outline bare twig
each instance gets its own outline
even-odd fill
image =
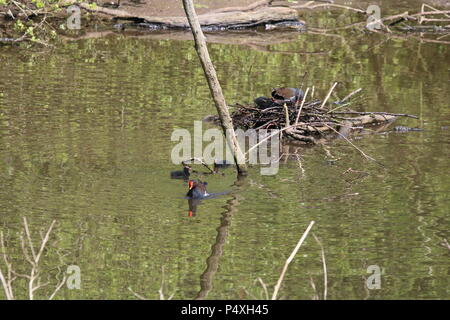
[[[345,111],[333,112],[333,111],[330,113],[335,114],[349,114],[368,115],[380,115],[399,116],[403,116],[412,118],[417,119],[419,119],[419,117],[414,115],[398,113],[379,112],[367,112],[349,111]]]
[[[144,297],[133,291],[131,287],[128,287],[128,290],[133,293],[136,297],[142,300],[148,300],[148,299]]]
[[[311,298],[314,300],[319,300],[319,295],[318,295],[316,287],[312,276],[310,276],[310,283],[314,291],[314,296]]]
[[[323,109],[326,103],[331,95],[331,94],[338,83],[336,81],[330,89],[326,97],[323,101],[321,105],[320,109]]]
[[[349,99],[354,95],[358,93],[363,89],[361,88],[358,89],[352,92],[345,97],[339,102],[342,103],[343,103]]]
[[[443,243],[442,244],[443,246],[448,248],[450,251],[450,245],[448,241],[446,240],[448,239],[444,239]]]
[[[378,164],[382,166],[384,166],[383,165],[373,158],[369,156],[365,153],[359,148],[355,145],[346,137],[336,130],[327,124],[325,123],[323,124],[333,131],[339,135],[357,150],[367,159],[373,161]]]
[[[21,246],[25,260],[32,266],[29,274],[20,274],[14,271],[12,267],[12,264],[8,259],[4,242],[3,232],[0,232],[0,244],[4,261],[7,268],[7,274],[5,276],[0,267],[0,280],[5,290],[6,298],[10,300],[14,298],[12,286],[12,283],[17,276],[28,279],[28,296],[30,300],[33,300],[35,296],[35,291],[49,284],[49,282],[41,283],[39,264],[45,248],[50,238],[50,235],[56,222],[54,219],[45,234],[41,234],[41,242],[37,252],[34,246],[27,220],[24,216],[23,221],[25,236],[20,236]],[[49,297],[52,300],[64,284],[66,280],[66,276],[64,275],[61,281],[56,285],[55,289]]]
[[[263,288],[265,295],[265,299],[268,300],[269,300],[269,295],[268,290],[266,285],[260,277],[257,278],[259,279],[257,279]]]
[[[299,124],[298,123],[300,116],[302,110],[307,97],[309,90],[309,86],[306,90],[306,91],[303,98],[299,109],[297,114],[295,124]]]
[[[285,127],[289,127],[290,126],[289,115],[289,111],[287,106],[286,103],[282,106],[284,107],[285,115]]]
[[[193,157],[195,158],[193,158],[186,160],[182,161],[182,164],[185,165],[186,165],[186,162],[198,161],[199,162],[210,171],[210,173],[214,174],[215,172],[214,170],[210,168],[208,164],[201,158]]]
[[[323,299],[326,300],[327,300],[328,283],[327,278],[327,269],[325,257],[324,249],[320,241],[313,232],[313,236],[316,241],[319,245],[321,249],[321,257],[323,265],[324,279],[324,288]]]
[[[36,253],[31,237],[31,235],[28,227],[28,223],[26,217],[23,218],[25,232],[27,237],[29,247],[32,254],[32,260],[29,256],[27,259],[31,265],[31,270],[29,278],[28,288],[29,292],[29,299],[32,300],[34,299],[34,292],[41,287],[45,285],[40,283],[39,272],[39,264],[40,258],[47,243],[49,239],[50,234],[57,220],[53,220],[53,221],[44,237],[41,242],[41,245],[37,254]],[[27,255],[24,244],[22,247],[24,251],[24,255]],[[35,286],[35,281],[38,283]]]
[[[277,296],[286,272],[289,265],[292,261],[303,243],[312,227],[314,226],[315,221],[311,221],[309,225],[298,242],[296,246],[286,261],[286,262],[283,268],[277,283],[274,288],[274,291],[272,296],[272,300],[276,300]]]
[[[8,258],[6,252],[6,248],[4,242],[4,237],[3,232],[0,232],[0,242],[1,246],[2,254],[6,268],[5,276],[3,273],[1,267],[0,268],[0,280],[4,289],[7,300],[13,300],[14,296],[12,286],[12,282],[14,281],[15,277],[12,276],[13,271],[12,267],[12,263],[8,261]]]

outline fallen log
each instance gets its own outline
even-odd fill
[[[261,25],[278,23],[283,22],[289,22],[298,23],[299,27],[305,24],[298,19],[298,14],[296,10],[288,7],[263,7],[248,11],[214,12],[203,14],[198,16],[200,24],[203,28],[210,30],[222,30],[230,28],[242,28],[253,27]],[[132,14],[124,10],[118,9],[113,9],[101,7],[93,7],[83,3],[79,3],[78,5],[85,10],[91,12],[108,15],[113,19],[129,20],[137,22],[144,22],[150,25],[155,25],[155,29],[168,29],[172,28],[177,29],[190,29],[187,18],[182,16],[164,17],[155,17],[137,14]]]

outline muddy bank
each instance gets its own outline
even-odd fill
[[[165,36],[157,32],[166,32],[167,39],[187,39],[188,35],[172,32],[189,29],[181,1],[175,0],[97,0],[96,4],[82,3],[68,0],[57,9],[39,8],[31,1],[23,0],[23,7],[19,7],[12,0],[0,7],[0,43],[7,44],[30,41],[47,44],[59,34],[64,38],[68,36],[74,39],[98,37],[98,31],[129,32],[138,31],[148,31],[157,38]],[[237,43],[253,46],[267,45],[289,41],[295,38],[295,33],[284,32],[289,30],[305,31],[307,26],[313,32],[326,33],[350,28],[364,30],[368,17],[364,9],[369,3],[363,0],[352,4],[352,8],[347,7],[348,3],[344,1],[336,1],[331,4],[323,2],[300,1],[293,3],[285,1],[255,0],[236,1],[200,0],[195,2],[196,10],[205,32],[215,33],[221,31],[249,29],[258,32],[257,37],[247,34],[222,33],[218,36],[212,36],[214,42],[233,43],[237,35]],[[407,4],[409,14],[403,11],[406,5],[390,3],[386,4],[381,1],[375,1],[382,9],[382,18],[381,31],[390,33],[393,25],[400,33],[423,32],[448,32],[449,28],[444,26],[442,20],[450,20],[447,13],[420,16],[423,9],[422,2],[413,0]],[[338,16],[335,20],[336,25],[326,29],[314,26],[320,24],[320,12],[339,12],[351,18],[347,21],[357,21],[341,27]],[[77,11],[68,12],[66,8],[75,3],[79,8],[80,27],[76,30],[68,30],[68,17]],[[449,5],[449,0],[431,0],[426,2],[444,11]],[[274,29],[285,33],[282,37],[266,31]],[[387,19],[388,13],[393,13],[395,18]],[[431,24],[423,25],[423,20]],[[439,26],[433,21],[441,21]],[[319,15],[311,16],[315,11]],[[427,39],[424,41],[436,41]]]

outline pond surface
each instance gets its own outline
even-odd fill
[[[191,41],[163,40],[114,34],[104,37],[62,43],[55,48],[39,51],[0,47],[0,227],[8,240],[7,246],[17,270],[25,272],[28,266],[22,255],[19,237],[22,229],[22,217],[27,216],[36,244],[39,230],[47,228],[53,219],[58,221],[43,259],[43,269],[54,283],[54,267],[60,265],[78,265],[81,271],[81,290],[64,289],[56,296],[60,299],[136,299],[130,289],[150,299],[158,299],[162,281],[165,297],[174,293],[174,299],[242,299],[266,298],[258,278],[262,278],[271,293],[284,263],[311,220],[317,222],[312,230],[324,247],[328,277],[328,299],[449,299],[450,251],[441,244],[449,238],[450,80],[450,50],[447,44],[421,42],[414,38],[399,38],[348,31],[335,36],[296,32],[292,41],[263,47],[213,43],[208,46],[228,103],[246,103],[278,86],[298,86],[307,70],[306,86],[315,86],[316,96],[324,97],[334,81],[340,81],[334,98],[341,97],[358,88],[363,88],[364,100],[353,108],[362,111],[381,111],[419,115],[419,120],[400,118],[395,124],[423,128],[421,132],[373,134],[353,139],[353,143],[385,167],[366,160],[343,139],[328,143],[330,154],[341,159],[331,166],[323,147],[284,148],[285,152],[298,152],[302,159],[303,175],[294,157],[281,162],[279,172],[276,176],[261,176],[257,166],[251,167],[248,178],[237,181],[233,169],[224,170],[224,175],[196,176],[208,181],[208,191],[230,193],[201,203],[194,217],[188,217],[187,182],[169,179],[169,172],[181,168],[171,163],[172,131],[180,127],[193,131],[193,122],[216,112]],[[310,299],[317,295],[323,299],[323,273],[320,247],[310,234],[289,268],[280,293],[283,299]],[[366,284],[371,264],[381,267],[381,290],[369,290]],[[25,281],[17,280],[16,297],[25,298]],[[38,291],[37,297],[45,297],[52,290],[48,286]]]

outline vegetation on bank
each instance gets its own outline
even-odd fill
[[[4,44],[27,43],[48,45],[60,35],[80,35],[80,27],[84,38],[89,37],[86,26],[104,24],[105,20],[125,18],[132,21],[143,19],[141,15],[134,16],[127,6],[112,2],[114,10],[109,9],[111,2],[102,3],[95,0],[0,0],[0,45]],[[446,44],[450,43],[446,38],[450,31],[450,12],[445,5],[436,7],[423,3],[411,4],[411,10],[404,12],[391,11],[389,16],[383,14],[380,19],[376,18],[377,12],[344,5],[325,3],[308,2],[304,4],[298,4],[287,1],[283,5],[299,11],[300,17],[305,12],[315,11],[321,13],[340,12],[341,16],[334,15],[330,25],[326,24],[325,28],[317,27],[316,23],[327,17],[320,13],[307,23],[309,32],[317,32],[323,34],[338,33],[348,30],[354,30],[360,32],[384,33],[394,37],[415,37],[422,41]],[[271,1],[258,1],[246,7],[233,7],[221,8],[220,11],[240,10],[247,11],[249,7],[270,5]],[[158,13],[148,13],[158,21],[166,21],[164,17],[158,17]],[[142,9],[151,10],[153,5],[143,5]],[[173,8],[168,7],[169,14]],[[77,7],[71,7],[75,3]]]
[[[67,30],[67,20],[71,15],[69,8],[73,1],[61,0],[0,0],[0,21],[2,22],[0,26],[0,43],[13,43],[26,42],[37,43],[46,45],[52,40],[56,38],[58,34]],[[97,4],[82,0],[77,3],[86,3],[94,8]]]

